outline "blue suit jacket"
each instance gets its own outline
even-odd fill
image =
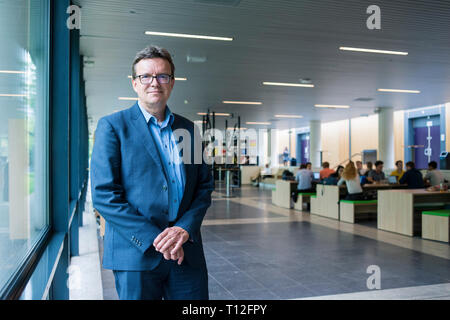
[[[94,208],[103,216],[106,221],[104,244],[103,267],[108,269],[134,271],[153,270],[163,258],[161,253],[157,252],[152,244],[157,235],[168,227],[168,197],[167,186],[169,182],[165,172],[156,146],[143,115],[137,103],[129,109],[109,115],[100,119],[97,126],[91,161],[91,190]],[[201,224],[207,209],[211,203],[211,195],[214,185],[209,168],[202,160],[200,164],[194,164],[194,139],[200,139],[199,132],[192,122],[174,113],[173,131],[180,128],[188,130],[191,135],[191,164],[184,164],[186,175],[185,190],[174,225],[184,228],[189,234],[191,239],[183,245],[185,256],[184,262],[196,267],[205,264],[200,230]]]

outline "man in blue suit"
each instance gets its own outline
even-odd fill
[[[192,122],[170,111],[166,104],[169,98],[175,82],[174,75],[175,68],[170,54],[164,49],[150,46],[138,53],[132,65],[132,86],[138,96],[138,101],[132,108],[101,118],[98,122],[91,162],[91,188],[94,208],[106,219],[104,243],[103,267],[113,270],[117,291],[120,299],[132,300],[141,299],[208,299],[208,277],[200,230],[201,224],[207,209],[211,203],[211,194],[214,187],[209,168],[197,154],[203,151],[198,149],[200,135]],[[176,132],[182,130],[190,135],[188,148],[183,149],[179,147],[182,140],[178,138]]]

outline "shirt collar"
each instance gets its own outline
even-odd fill
[[[138,105],[145,119],[147,124],[148,124],[150,120],[154,125],[158,125],[162,128],[164,128],[169,125],[171,126],[172,125],[174,120],[174,116],[167,105],[166,104],[165,113],[165,118],[163,122],[159,124],[158,123],[157,119],[144,108],[141,105],[139,101],[138,100]]]

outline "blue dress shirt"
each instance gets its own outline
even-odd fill
[[[168,186],[163,186],[164,189],[168,191],[169,207],[169,221],[175,221],[177,216],[180,203],[183,197],[185,185],[185,170],[184,165],[181,160],[177,146],[171,127],[174,120],[174,116],[166,105],[165,120],[159,124],[155,117],[149,113],[138,103],[141,111],[142,112],[149,127],[150,132],[155,142],[166,176]]]

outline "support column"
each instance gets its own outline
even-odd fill
[[[278,150],[278,140],[277,129],[270,129],[268,132],[270,137],[269,141],[270,149],[270,155],[271,161],[270,159],[271,165],[269,166],[274,167],[278,167],[280,166]]]
[[[315,168],[320,168],[321,166],[320,152],[321,150],[321,121],[319,120],[311,120],[310,123],[310,162],[312,163],[312,167]]]
[[[378,151],[377,158],[384,162],[384,168],[388,169],[394,167],[394,163],[395,161],[394,157],[395,153],[394,142],[394,112],[393,108],[389,107],[382,107],[378,115]]]

